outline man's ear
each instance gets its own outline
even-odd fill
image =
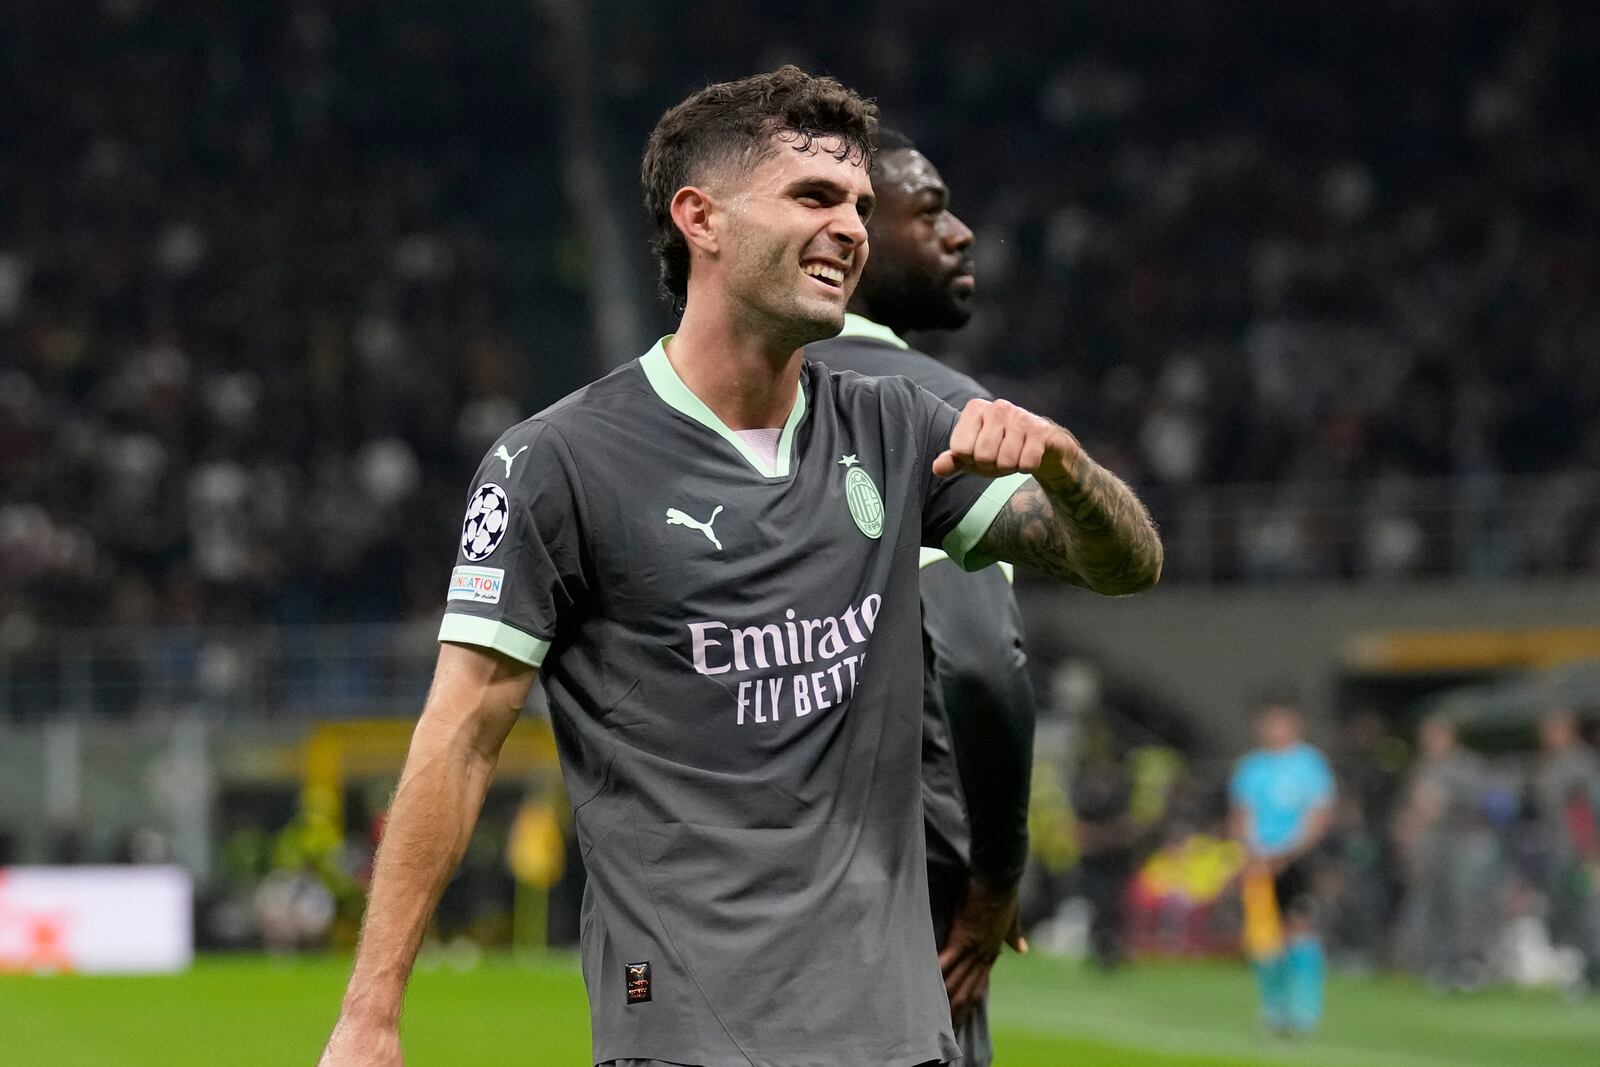
[[[703,189],[693,186],[687,186],[678,190],[670,204],[670,215],[683,235],[692,253],[715,254],[721,249],[713,217],[717,207],[711,195]]]

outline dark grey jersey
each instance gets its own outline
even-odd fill
[[[969,866],[994,885],[1012,884],[1021,876],[1027,850],[1027,810],[1036,707],[1023,653],[1020,611],[1009,586],[1009,568],[959,575],[936,550],[925,550],[922,589],[927,666],[923,754],[923,789],[929,862],[936,882],[952,871],[963,880]],[[852,313],[839,337],[810,346],[807,353],[834,367],[870,375],[904,375],[958,409],[974,398],[993,398],[979,382],[912,348],[887,328]]]
[[[583,966],[591,1004],[595,1059],[646,1058],[709,1066],[913,1065],[956,1055],[929,925],[919,801],[920,687],[906,684],[923,670],[916,578],[921,545],[939,546],[963,563],[1020,479],[937,478],[930,472],[958,417],[953,409],[905,379],[870,379],[808,362],[771,468],[678,380],[663,346],[509,431],[485,460],[472,491],[440,639],[489,647],[541,668],[590,880],[582,923]]]

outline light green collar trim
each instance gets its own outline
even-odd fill
[[[903,350],[909,350],[910,346],[891,329],[859,314],[846,312],[844,326],[838,337],[857,337],[873,339],[887,343]]]
[[[793,444],[797,429],[806,411],[806,399],[803,385],[797,386],[797,394],[777,446],[776,469],[772,468],[736,433],[727,427],[679,377],[666,355],[665,346],[673,336],[664,337],[640,359],[640,364],[652,388],[663,401],[679,412],[700,423],[726,440],[759,473],[768,478],[789,477]]]

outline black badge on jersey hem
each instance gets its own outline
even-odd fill
[[[651,965],[649,961],[625,964],[626,1003],[630,1005],[650,1002],[652,998],[651,973]]]

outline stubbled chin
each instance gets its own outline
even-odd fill
[[[843,304],[834,304],[832,305],[824,305],[818,308],[817,321],[821,323],[825,323],[833,327],[835,332],[843,326],[845,310]]]
[[[809,336],[802,344],[808,344],[837,336],[844,326],[844,309],[842,305],[833,305],[820,302],[810,304],[803,311],[805,331]]]

